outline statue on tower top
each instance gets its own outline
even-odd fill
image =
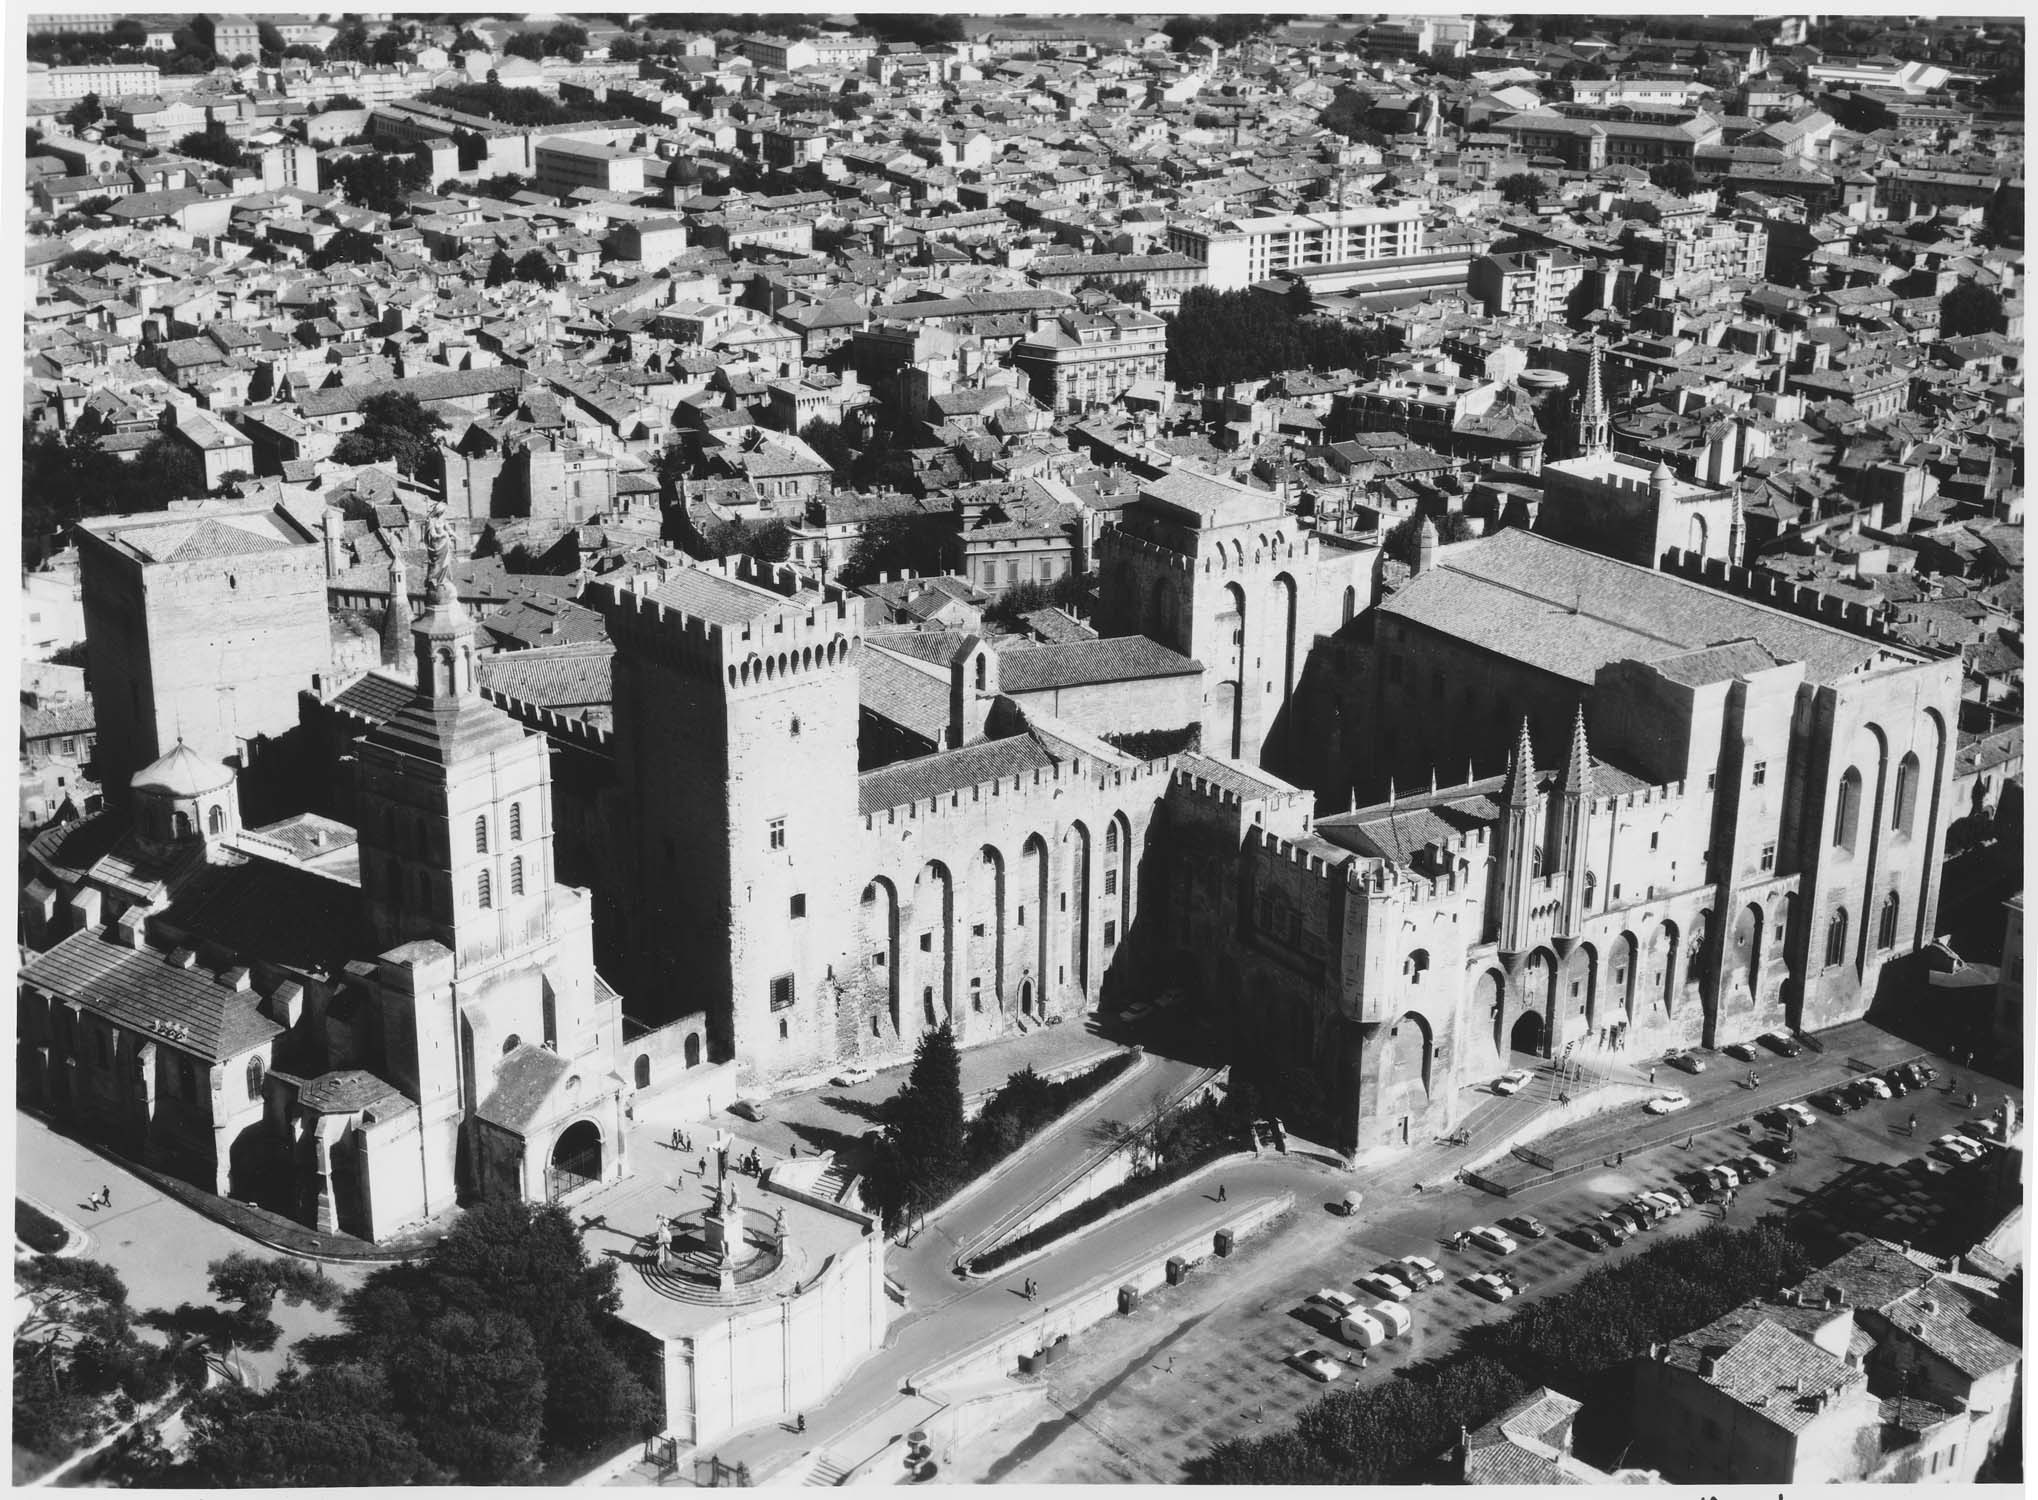
[[[431,607],[456,603],[457,597],[451,577],[454,542],[453,530],[447,516],[447,508],[443,501],[434,501],[428,511],[424,525],[424,533],[427,555],[426,596]]]

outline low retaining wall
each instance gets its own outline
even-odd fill
[[[1165,1247],[1144,1251],[1027,1316],[1020,1323],[922,1371],[911,1383],[915,1390],[985,1375],[1016,1372],[1019,1356],[1043,1352],[1061,1338],[1069,1338],[1119,1312],[1120,1288],[1130,1285],[1142,1295],[1167,1282],[1167,1262],[1178,1255],[1193,1268],[1213,1258],[1216,1233],[1229,1229],[1235,1243],[1258,1232],[1293,1207],[1294,1194],[1284,1193],[1237,1215],[1214,1219],[1201,1230]]]

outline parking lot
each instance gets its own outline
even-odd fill
[[[1174,1482],[1188,1459],[1229,1437],[1265,1432],[1288,1422],[1317,1396],[1451,1350],[1463,1329],[1572,1286],[1589,1267],[1639,1253],[1660,1239],[1721,1221],[1745,1225],[1771,1213],[1788,1213],[1824,1259],[1871,1231],[1944,1252],[1966,1231],[1981,1165],[1957,1170],[1924,1157],[1935,1138],[1994,1106],[2008,1093],[2000,1084],[1964,1077],[1952,1095],[1944,1062],[1928,1089],[1840,1115],[1814,1110],[1816,1121],[1794,1135],[1799,1158],[1769,1178],[1737,1187],[1732,1208],[1702,1204],[1662,1221],[1615,1250],[1589,1251],[1561,1238],[1561,1232],[1698,1167],[1744,1154],[1767,1132],[1724,1126],[1698,1130],[1688,1152],[1680,1141],[1506,1200],[1463,1185],[1434,1188],[1353,1223],[1332,1216],[1328,1202],[1298,1206],[1298,1222],[1223,1264],[1200,1267],[1183,1286],[1148,1299],[1132,1315],[1097,1327],[1039,1381],[1042,1399],[954,1457],[957,1480]],[[1306,1302],[1322,1287],[1362,1296],[1353,1278],[1409,1253],[1429,1256],[1446,1272],[1447,1282],[1411,1296],[1412,1333],[1366,1353],[1367,1363],[1312,1316]],[[1524,1212],[1543,1221],[1550,1233],[1505,1256],[1448,1244],[1453,1233]],[[1520,1300],[1488,1303],[1460,1284],[1470,1274],[1506,1270],[1525,1287]],[[1346,1367],[1329,1388],[1286,1363],[1294,1350],[1321,1349]],[[1974,1111],[1965,1105],[1969,1084],[1988,1087]]]

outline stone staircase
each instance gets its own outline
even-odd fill
[[[855,1178],[855,1174],[838,1162],[831,1159],[827,1168],[816,1180],[813,1189],[814,1195],[830,1202],[841,1202]]]
[[[814,1456],[802,1484],[809,1487],[840,1487],[848,1472],[825,1452],[818,1452]]]

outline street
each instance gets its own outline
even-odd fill
[[[1717,1206],[1691,1208],[1616,1249],[1593,1253],[1559,1238],[1562,1231],[1693,1168],[1747,1152],[1752,1138],[1718,1125],[1700,1129],[1689,1153],[1675,1143],[1507,1200],[1461,1184],[1430,1187],[1419,1195],[1369,1192],[1369,1203],[1391,1205],[1352,1224],[1306,1203],[1286,1232],[1247,1245],[1241,1255],[1090,1331],[1067,1358],[1032,1381],[1041,1395],[951,1457],[956,1482],[1179,1482],[1184,1462],[1227,1438],[1265,1433],[1287,1423],[1328,1389],[1283,1363],[1297,1348],[1318,1347],[1347,1366],[1335,1389],[1384,1378],[1395,1369],[1447,1352],[1467,1326],[1509,1315],[1523,1301],[1564,1291],[1592,1266],[1640,1253],[1661,1239],[1720,1222]],[[1921,1166],[1932,1139],[1971,1118],[1964,1093],[1947,1094],[1944,1064],[1936,1087],[1839,1117],[1818,1111],[1818,1123],[1797,1133],[1800,1160],[1741,1190],[1726,1222],[1745,1226],[1770,1213],[1791,1213],[1825,1257],[1841,1251],[1845,1236],[1871,1231],[1894,1235],[1913,1222],[1921,1249],[1931,1225],[1948,1217],[1930,1195],[1959,1197],[1959,1184]],[[1448,1280],[1411,1298],[1412,1334],[1371,1351],[1368,1369],[1357,1369],[1358,1354],[1302,1314],[1304,1300],[1324,1286],[1359,1295],[1352,1278],[1406,1253],[1430,1256]],[[1541,1218],[1551,1233],[1505,1257],[1446,1246],[1451,1232],[1518,1214]],[[1527,1285],[1522,1298],[1497,1306],[1458,1284],[1469,1274],[1505,1269]],[[2012,1091],[1989,1082],[1984,1107]],[[1906,1129],[1912,1112],[1919,1116],[1915,1138]]]

